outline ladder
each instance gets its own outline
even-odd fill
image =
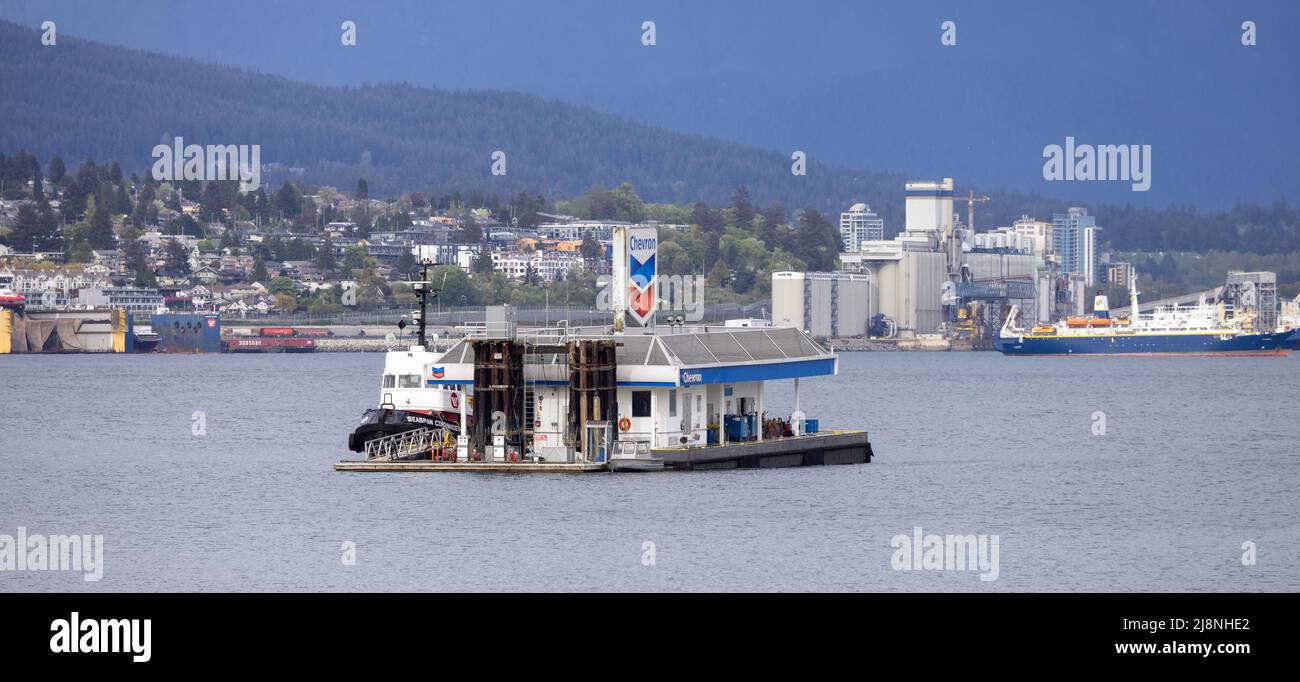
[[[370,440],[365,443],[364,450],[367,461],[389,461],[415,458],[429,455],[434,442],[445,442],[446,428],[420,428]]]

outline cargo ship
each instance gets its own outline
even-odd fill
[[[1142,356],[1177,355],[1286,356],[1300,331],[1290,330],[1253,331],[1249,327],[1249,321],[1230,319],[1222,305],[1210,304],[1203,299],[1195,306],[1161,306],[1148,315],[1140,315],[1135,281],[1130,279],[1130,313],[1127,319],[1111,318],[1107,296],[1096,296],[1092,317],[1073,317],[1050,325],[1042,324],[1025,329],[1019,325],[1020,310],[1014,305],[995,342],[995,348],[1006,355],[1138,355]]]

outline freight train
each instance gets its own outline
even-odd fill
[[[329,329],[321,327],[263,327],[240,329],[232,329],[230,333],[222,339],[222,351],[227,352],[313,352],[316,348],[316,339],[329,337],[333,335]]]

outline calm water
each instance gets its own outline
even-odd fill
[[[0,356],[0,533],[90,533],[105,537],[105,578],[88,584],[78,574],[0,571],[0,591],[93,590],[859,590],[863,591],[1300,590],[1300,356],[1280,359],[1192,358],[1006,358],[990,353],[844,354],[840,376],[805,382],[804,409],[827,427],[868,427],[878,459],[863,466],[626,475],[341,474],[331,471],[359,414],[376,400],[380,354],[153,356]],[[890,539],[917,526],[938,534],[998,534],[1000,576],[982,583],[974,572],[892,571]],[[769,383],[768,410],[788,409],[792,382]],[[1241,565],[1244,541],[1258,546],[1258,565]],[[356,542],[356,565],[340,562],[344,541]],[[206,436],[191,433],[195,411],[206,414]],[[655,565],[642,565],[642,545],[654,542]],[[1093,435],[1095,412],[1105,412],[1105,435]]]

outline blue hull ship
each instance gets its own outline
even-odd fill
[[[1230,315],[1224,306],[1208,303],[1203,299],[1196,306],[1158,306],[1151,315],[1140,315],[1134,278],[1130,277],[1130,313],[1127,319],[1111,319],[1107,297],[1097,295],[1091,317],[1073,317],[1052,325],[1040,324],[1025,330],[1019,326],[1019,308],[1014,305],[994,345],[997,350],[1007,355],[1069,356],[1078,355],[1131,355],[1138,356],[1183,355],[1265,356],[1287,355],[1300,341],[1300,331],[1289,329],[1262,331],[1252,329],[1254,317]]]
[[[1007,355],[1171,355],[1175,354],[1226,355],[1286,355],[1300,339],[1300,332],[1248,334],[1188,333],[1178,334],[1143,334],[1118,331],[1113,333],[1061,337],[1032,335],[1020,337],[1000,337],[995,342],[995,349]]]

